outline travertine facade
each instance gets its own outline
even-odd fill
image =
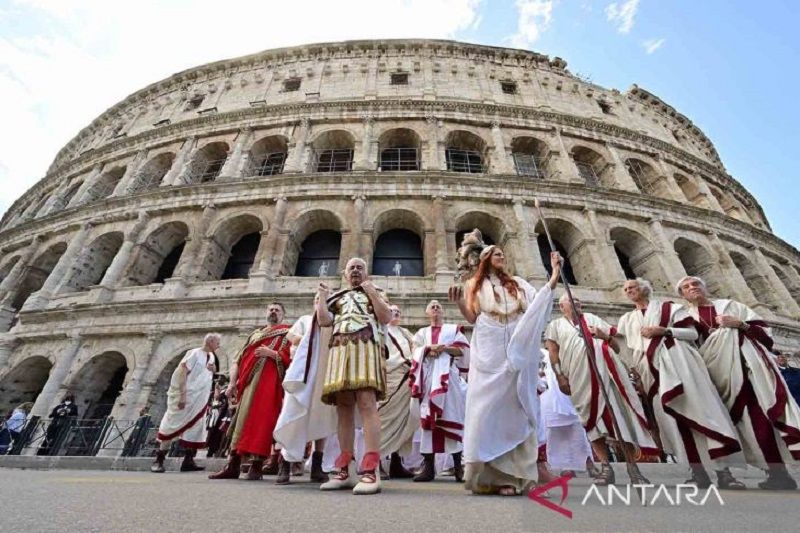
[[[758,202],[726,172],[712,144],[690,120],[650,93],[635,87],[624,93],[590,84],[570,74],[564,61],[529,52],[442,41],[367,41],[314,45],[270,51],[190,69],[135,93],[93,121],[60,151],[45,177],[11,206],[0,228],[0,410],[36,397],[34,414],[45,414],[67,389],[76,393],[82,413],[131,418],[149,402],[158,416],[169,375],[183,352],[211,329],[223,333],[223,360],[261,319],[265,305],[274,298],[286,303],[290,319],[308,311],[320,274],[337,286],[337,259],[360,255],[388,277],[375,278],[403,308],[412,327],[424,321],[424,301],[435,295],[441,298],[453,279],[457,233],[477,227],[507,250],[516,272],[540,286],[546,275],[537,243],[542,229],[531,202],[540,197],[554,235],[571,263],[578,294],[591,310],[615,321],[628,307],[619,289],[627,274],[646,277],[664,294],[685,272],[704,275],[717,295],[734,297],[754,306],[773,323],[781,348],[800,346],[800,254],[772,234]]]

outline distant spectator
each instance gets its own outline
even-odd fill
[[[75,399],[73,393],[66,393],[64,400],[53,409],[50,414],[51,421],[47,429],[44,443],[37,453],[40,455],[53,455],[58,453],[59,438],[69,425],[71,419],[78,418],[78,409],[75,403]]]
[[[785,353],[781,353],[777,355],[777,363],[789,389],[790,393],[798,404],[800,404],[800,369],[795,367],[789,366],[789,356]],[[797,358],[800,352],[794,356]]]

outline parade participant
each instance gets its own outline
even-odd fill
[[[419,400],[420,417],[422,429],[420,447],[424,460],[421,471],[413,478],[415,482],[432,481],[435,477],[435,453],[447,453],[453,455],[454,475],[457,482],[463,482],[463,470],[462,459],[465,406],[468,387],[459,373],[469,369],[469,344],[460,325],[444,323],[444,309],[437,300],[431,300],[425,310],[431,324],[419,330],[413,338],[413,361],[410,376],[411,397]]]
[[[747,463],[767,472],[767,480],[758,484],[761,489],[790,490],[797,488],[797,483],[789,474],[785,465],[800,459],[800,409],[792,397],[771,353],[773,342],[770,329],[764,320],[746,305],[731,299],[711,299],[704,281],[700,277],[686,276],[679,281],[676,287],[678,294],[689,302],[688,312],[695,318],[700,336],[700,351],[709,373],[736,427]],[[744,484],[734,480],[729,488],[745,488]]]
[[[204,421],[208,406],[209,396],[212,390],[214,373],[218,370],[218,361],[215,353],[220,347],[220,334],[210,333],[205,336],[203,347],[187,351],[172,375],[167,395],[167,409],[161,421],[157,435],[159,446],[155,461],[151,467],[151,472],[160,473],[165,472],[164,461],[173,440],[179,439],[179,445],[185,449],[184,458],[179,471],[195,471],[205,469],[193,462],[198,449],[206,447],[207,430]]]
[[[377,402],[384,399],[386,391],[384,350],[385,346],[385,325],[391,321],[391,312],[385,297],[368,279],[366,262],[360,258],[352,258],[345,265],[345,277],[349,286],[329,296],[330,288],[324,283],[320,283],[318,292],[320,299],[315,312],[320,326],[333,326],[322,396],[322,402],[336,406],[338,418],[338,435],[341,452],[334,464],[338,470],[331,480],[321,485],[321,490],[333,490],[353,488],[353,494],[374,494],[380,491],[380,478],[378,472],[380,461],[380,421],[377,410]],[[359,469],[362,473],[357,485],[355,480],[354,447],[356,405],[362,420],[366,450]]]
[[[273,431],[280,412],[283,398],[282,380],[290,357],[290,342],[286,337],[290,326],[282,323],[285,312],[282,303],[274,302],[267,306],[267,326],[254,331],[234,359],[230,369],[230,383],[227,394],[231,402],[238,405],[232,423],[229,461],[222,470],[209,476],[210,479],[238,479],[243,456],[250,455],[252,460],[247,476],[249,480],[261,480],[264,461],[271,451]]]
[[[327,363],[327,344],[330,334],[330,328],[320,328],[314,315],[303,315],[291,328],[288,337],[292,343],[293,357],[283,382],[285,394],[283,406],[273,434],[276,442],[280,447],[283,460],[276,484],[286,484],[290,482],[289,463],[302,465],[308,441],[314,442],[310,475],[310,481],[320,483],[328,482],[328,477],[323,470],[324,451],[327,437],[336,434],[336,413],[334,407],[322,403],[322,391]],[[320,297],[315,295],[314,303],[315,309]]]
[[[418,407],[411,403],[411,391],[408,380],[411,366],[413,336],[407,329],[399,326],[402,314],[399,306],[391,305],[392,318],[387,329],[387,347],[389,356],[386,361],[386,399],[378,404],[378,414],[380,418],[381,456],[391,455],[387,478],[410,478],[414,475],[404,467],[401,455],[411,454],[414,433],[419,428],[420,420]]]
[[[594,452],[601,463],[601,470],[593,481],[599,485],[615,484],[615,474],[610,464],[607,437],[619,445],[623,444],[650,454],[657,454],[658,450],[649,432],[649,425],[639,398],[628,376],[628,372],[615,355],[620,351],[612,326],[596,315],[582,312],[580,299],[573,299],[577,310],[573,308],[566,293],[558,300],[563,316],[552,321],[546,329],[545,338],[550,361],[560,390],[570,397],[591,443]],[[596,363],[596,372],[588,358],[587,347],[579,328],[591,339],[594,351],[591,355]],[[611,416],[616,416],[621,435],[615,435]],[[607,404],[600,387],[604,388],[612,405]],[[631,479],[632,483],[646,483],[646,479]]]
[[[522,278],[511,276],[506,270],[506,259],[502,249],[492,244],[480,252],[478,268],[462,289],[457,287],[450,288],[450,296],[468,322],[475,324],[470,346],[469,386],[466,403],[464,450],[466,488],[476,493],[497,493],[511,496],[521,491],[536,478],[538,453],[537,432],[539,408],[537,390],[539,361],[541,357],[541,335],[552,310],[552,291],[557,283],[561,265],[558,253],[551,253],[552,274],[547,284],[537,292]]]
[[[206,420],[206,426],[208,434],[207,439],[207,457],[213,457],[218,455],[222,448],[224,438],[227,428],[226,421],[229,420],[229,403],[226,392],[228,384],[227,378],[223,375],[219,375],[215,384],[210,407]]]
[[[712,483],[704,467],[709,466],[718,469],[718,486],[725,489],[734,481],[728,471],[721,468],[727,463],[742,462],[741,447],[731,419],[711,380],[701,357],[692,344],[698,337],[693,320],[684,307],[669,301],[651,300],[652,286],[645,280],[638,278],[624,282],[623,290],[636,309],[623,315],[619,322],[617,334],[623,336],[627,345],[633,353],[633,370],[652,408],[664,451],[676,457],[677,462],[691,465],[692,474],[691,482],[702,488],[708,488]]]

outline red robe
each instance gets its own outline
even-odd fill
[[[239,439],[234,444],[236,453],[268,456],[273,442],[272,435],[281,410],[284,393],[282,385],[283,375],[290,362],[290,341],[285,337],[291,325],[278,325],[258,330],[251,335],[239,358],[239,371],[236,387],[237,400],[241,401],[248,389],[255,387],[250,405],[246,412],[238,412],[236,425],[241,427]],[[282,369],[271,357],[261,358],[255,355],[255,350],[263,346],[278,352],[282,365]]]

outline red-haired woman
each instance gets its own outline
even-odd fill
[[[480,494],[492,493],[511,496],[520,493],[536,478],[538,451],[537,431],[539,411],[537,390],[542,332],[549,319],[553,301],[552,291],[558,282],[561,260],[557,252],[551,254],[552,273],[548,282],[539,292],[523,279],[509,275],[503,250],[496,246],[488,246],[481,253],[478,268],[463,290],[456,288],[450,290],[450,299],[456,302],[463,316],[475,325],[471,341],[471,358],[464,439],[465,480],[467,489]]]

